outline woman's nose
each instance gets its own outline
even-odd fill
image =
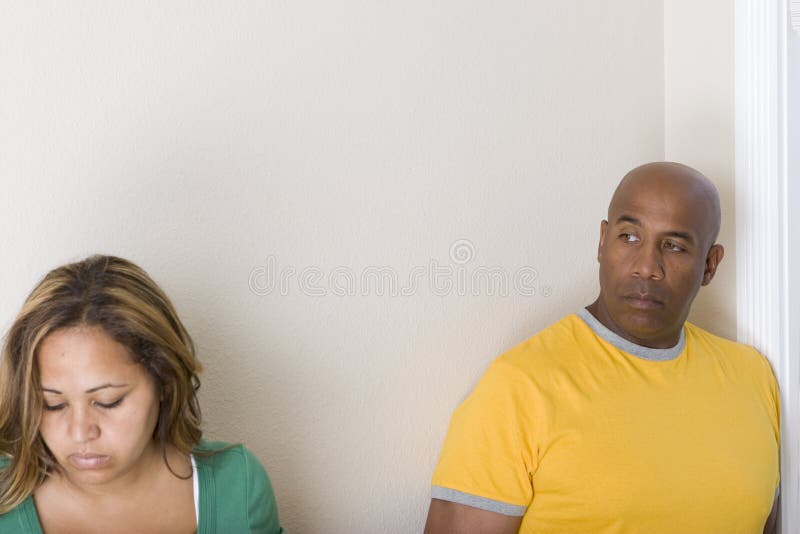
[[[97,438],[100,434],[100,429],[96,420],[89,407],[78,406],[70,408],[69,423],[69,427],[68,431],[71,439],[77,443],[84,443]]]

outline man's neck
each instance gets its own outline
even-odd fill
[[[640,338],[631,334],[620,326],[616,322],[603,304],[602,300],[599,296],[594,302],[585,307],[598,321],[611,331],[634,344],[649,348],[664,349],[674,347],[679,341],[683,325],[680,326],[677,331],[658,338]]]

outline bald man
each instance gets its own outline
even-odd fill
[[[698,289],[711,282],[725,252],[716,241],[720,225],[719,199],[715,186],[699,172],[682,164],[662,162],[639,166],[624,177],[611,199],[607,220],[601,221],[598,251],[600,292],[594,303],[550,326],[497,358],[468,398],[455,410],[434,476],[426,533],[534,533],[759,534],[773,531],[779,483],[779,399],[776,381],[767,360],[751,347],[715,336],[686,321]]]

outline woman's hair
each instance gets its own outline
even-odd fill
[[[56,460],[43,441],[39,431],[43,404],[36,354],[44,339],[55,330],[79,326],[98,326],[117,342],[128,348],[135,360],[144,367],[153,379],[160,397],[159,413],[153,437],[161,445],[166,463],[166,443],[188,455],[201,438],[201,414],[196,393],[200,384],[198,377],[201,367],[196,358],[192,341],[169,299],[144,270],[127,260],[112,256],[94,255],[82,261],[58,267],[47,274],[30,294],[6,336],[0,364],[0,453],[8,456],[10,461],[0,473],[0,514],[12,509],[32,493],[49,473],[59,468]]]

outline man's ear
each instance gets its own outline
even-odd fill
[[[597,256],[597,260],[600,261],[602,254],[602,249],[604,245],[608,224],[607,220],[602,220],[600,227],[600,238],[598,246]]]
[[[719,264],[722,260],[724,256],[724,249],[722,245],[718,244],[713,244],[708,252],[705,263],[705,268],[701,285],[705,286],[709,284],[713,278]]]

